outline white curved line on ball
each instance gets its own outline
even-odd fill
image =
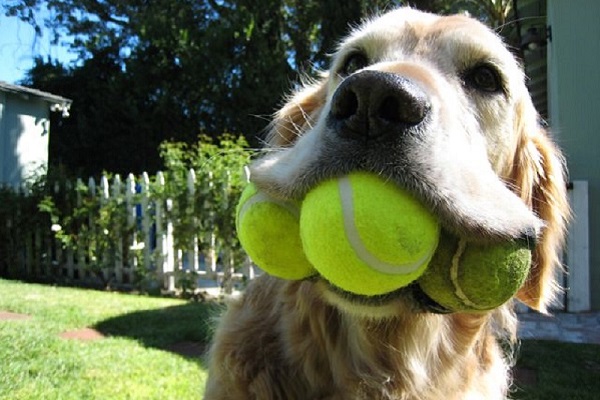
[[[250,207],[255,204],[263,202],[275,204],[287,210],[297,219],[299,218],[299,209],[292,204],[275,199],[267,195],[262,192],[258,192],[251,196],[242,206],[239,213],[240,217],[241,218],[247,210]]]
[[[475,309],[484,309],[469,299],[460,286],[458,280],[458,271],[460,266],[461,258],[466,248],[467,244],[464,239],[460,239],[458,245],[457,251],[453,256],[450,271],[450,278],[455,290],[455,295],[466,305]]]
[[[355,222],[353,195],[353,190],[348,176],[339,179],[338,184],[341,200],[345,232],[349,243],[355,252],[357,257],[373,269],[379,272],[392,275],[399,275],[408,274],[416,271],[425,263],[429,261],[437,245],[437,242],[430,248],[424,256],[412,263],[404,264],[393,264],[382,261],[375,256],[364,246],[357,228]]]

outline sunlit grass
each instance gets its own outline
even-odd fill
[[[0,399],[196,399],[202,397],[206,373],[205,365],[200,358],[184,357],[165,350],[171,345],[182,341],[207,344],[211,335],[213,315],[219,310],[213,305],[176,300],[31,284],[0,280],[0,310],[30,315],[28,320],[0,321]],[[600,391],[600,346],[539,341],[523,341],[519,353],[518,367],[528,370],[534,378],[534,383],[520,385],[511,398],[522,400],[596,400]],[[66,331],[90,326],[108,336],[104,339],[87,342],[61,339],[60,334]]]
[[[215,308],[210,305],[175,300],[30,284],[0,280],[0,310],[26,314],[32,317],[26,320],[0,321],[0,399],[192,399],[201,397],[206,376],[206,371],[202,359],[180,356],[164,349],[177,342],[188,341],[206,344],[210,338],[211,318]],[[94,328],[108,336],[102,340],[92,341],[65,340],[59,337],[62,332],[86,327]]]

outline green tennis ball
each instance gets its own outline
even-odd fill
[[[307,258],[319,273],[334,286],[355,294],[373,296],[389,293],[407,285],[419,277],[427,266],[437,246],[439,233],[438,220],[410,194],[393,184],[366,173],[354,173],[341,178],[326,181],[309,192],[302,204],[300,220],[300,235]]]
[[[421,288],[429,297],[449,311],[462,311],[473,312],[490,310],[501,305],[513,297],[523,284],[528,274],[531,262],[531,252],[525,241],[509,241],[504,243],[483,245],[467,242],[463,239],[459,239],[444,232],[441,236],[437,252],[433,257],[428,268],[418,281]]]
[[[239,201],[236,212],[236,224],[238,237],[242,246],[254,262],[267,273],[284,279],[295,280],[303,279],[316,273],[304,255],[299,234],[299,223],[298,219],[299,207],[294,203],[280,201],[272,198],[257,189],[251,182],[244,190]]]

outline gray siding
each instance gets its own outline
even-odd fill
[[[600,206],[600,138],[600,0],[553,0],[548,2],[548,22],[552,30],[552,39],[548,47],[548,67],[550,123],[565,153],[571,180],[587,180],[589,184],[590,267],[591,293],[592,308],[600,310]]]

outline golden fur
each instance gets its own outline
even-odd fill
[[[438,214],[444,228],[460,236],[490,240],[515,238],[534,229],[537,240],[530,274],[516,298],[533,308],[545,312],[555,290],[553,280],[568,213],[561,155],[541,126],[526,89],[522,72],[499,38],[478,22],[463,16],[441,17],[408,9],[399,9],[364,23],[345,40],[334,57],[331,71],[316,82],[300,89],[275,116],[269,138],[272,150],[252,165],[252,179],[260,188],[279,198],[301,198],[309,189],[323,179],[360,168],[379,173],[412,189]],[[289,282],[265,275],[253,281],[242,297],[231,302],[221,318],[210,353],[209,376],[205,394],[207,400],[230,399],[417,399],[421,400],[458,399],[504,399],[509,393],[512,344],[516,336],[516,321],[511,302],[490,312],[439,314],[421,309],[413,297],[401,294],[373,302],[343,295],[318,278]],[[422,123],[419,140],[403,139],[402,146],[388,146],[371,151],[372,142],[342,144],[326,123],[335,92],[344,79],[338,75],[345,59],[359,48],[370,60],[360,71],[374,71],[401,76],[418,83],[428,98],[428,120]],[[503,91],[490,95],[476,92],[465,83],[464,72],[483,62],[498,69]],[[417,166],[426,166],[426,172],[416,171],[419,179],[400,177],[399,164],[412,174]],[[396,158],[404,157],[396,168],[386,169]]]

